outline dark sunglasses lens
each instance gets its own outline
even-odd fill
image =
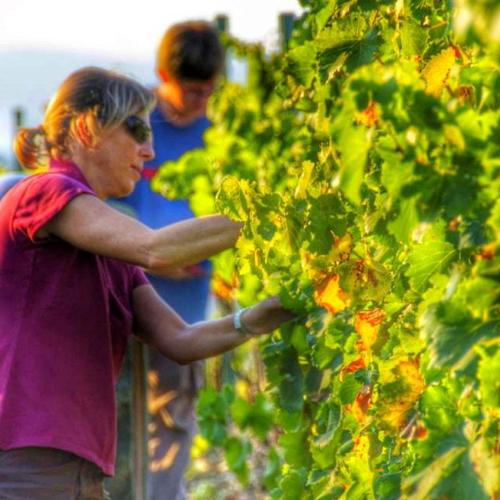
[[[143,144],[149,140],[151,136],[151,129],[143,120],[136,116],[129,116],[125,121],[125,125],[127,129],[130,134],[139,144]]]

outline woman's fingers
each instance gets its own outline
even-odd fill
[[[257,334],[266,334],[276,329],[283,323],[289,321],[295,317],[294,313],[284,308],[281,304],[279,297],[275,296],[264,300],[247,310],[241,319],[249,329]]]

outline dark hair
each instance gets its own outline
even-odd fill
[[[27,168],[45,167],[48,159],[61,156],[68,152],[69,140],[76,137],[75,130],[76,118],[83,118],[95,144],[102,133],[122,124],[129,116],[150,111],[155,103],[155,98],[149,90],[133,79],[116,72],[94,67],[86,67],[72,73],[62,83],[47,106],[42,125],[36,128],[24,128],[19,131],[14,142],[14,150],[19,163]]]
[[[165,71],[174,78],[190,80],[209,80],[215,77],[222,71],[224,63],[224,50],[220,42],[217,30],[209,23],[202,21],[188,21],[171,26],[164,35],[161,41],[157,52],[156,69]]]

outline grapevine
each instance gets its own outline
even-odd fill
[[[494,498],[500,494],[500,262],[498,251],[500,236],[500,128],[498,112],[500,44],[488,30],[499,10],[493,3],[465,4],[453,10],[445,1],[302,0],[306,12],[298,21],[287,53],[268,57],[259,46],[242,44],[228,37],[227,46],[249,61],[249,81],[245,87],[227,82],[214,99],[212,110],[214,125],[206,134],[207,149],[192,152],[163,168],[154,184],[166,196],[190,198],[198,215],[220,211],[245,223],[236,250],[216,259],[217,286],[226,298],[248,306],[264,296],[279,294],[284,305],[297,312],[297,319],[259,344],[266,369],[266,386],[252,391],[244,354],[236,364],[242,380],[218,392],[209,388],[200,396],[199,417],[204,439],[225,449],[227,462],[245,487],[252,477],[246,460],[254,437],[267,446],[267,470],[257,479],[271,498],[301,499],[422,498]],[[461,9],[475,9],[475,21],[466,26],[457,24]]]

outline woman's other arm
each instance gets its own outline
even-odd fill
[[[220,319],[201,322],[190,325],[184,322],[156,293],[152,286],[144,285],[135,289],[133,293],[133,303],[135,330],[141,340],[157,348],[161,353],[179,363],[183,364],[217,355],[232,349],[247,341],[249,337],[235,329],[232,315]],[[294,316],[283,308],[277,298],[272,298],[261,302],[245,311],[243,318],[246,326],[258,335],[269,333]]]

